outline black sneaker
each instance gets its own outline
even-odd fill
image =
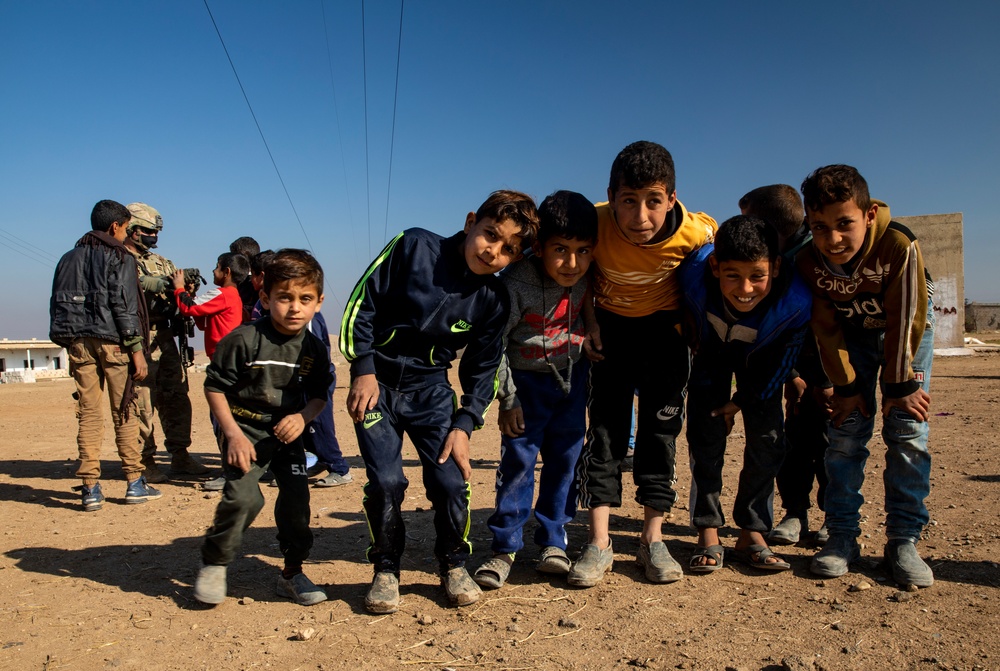
[[[99,482],[91,486],[83,485],[81,489],[82,495],[82,504],[84,511],[89,512],[100,510],[105,499]]]
[[[148,485],[146,478],[141,476],[134,481],[128,483],[125,500],[127,504],[140,504],[151,500],[160,498],[162,494],[160,491]]]

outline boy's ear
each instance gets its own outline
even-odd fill
[[[875,222],[878,210],[878,204],[873,202],[869,210],[865,213],[866,223],[866,227],[870,228]]]
[[[262,288],[259,292],[259,298],[261,302],[262,306],[264,310],[270,310],[269,305],[269,298],[266,292]]]
[[[773,263],[772,276],[776,278],[779,276],[780,268],[783,257],[779,256],[774,259]]]
[[[719,263],[713,251],[708,258],[709,264],[714,277],[719,278],[720,276]]]
[[[469,233],[475,224],[475,213],[470,211],[467,215],[464,227],[464,233]]]
[[[542,252],[543,246],[541,242],[536,238],[531,247],[532,250],[535,255],[540,257]],[[520,255],[523,256],[523,253]]]

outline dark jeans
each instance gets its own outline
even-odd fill
[[[278,484],[274,513],[280,552],[284,557],[286,566],[299,566],[309,555],[313,542],[313,535],[309,527],[310,513],[310,499],[303,446],[301,438],[289,444],[280,443],[269,429],[241,424],[245,435],[254,445],[258,457],[247,474],[227,464],[227,443],[224,435],[217,428],[217,437],[221,447],[226,481],[212,526],[206,534],[202,550],[203,563],[207,565],[229,565],[241,546],[244,533],[263,507],[265,501],[259,486],[260,476],[270,468]]]
[[[364,421],[355,424],[360,451],[366,467],[368,481],[364,486],[363,502],[372,541],[367,553],[377,572],[390,571],[399,574],[400,559],[405,547],[405,530],[400,507],[409,483],[403,472],[402,454],[403,432],[408,435],[419,455],[426,494],[433,506],[436,535],[435,552],[443,571],[451,567],[464,565],[472,550],[469,540],[471,485],[465,481],[453,458],[440,465],[437,460],[448,434],[456,404],[455,394],[447,383],[439,383],[425,388],[407,392],[397,391],[380,384],[380,395],[376,407],[365,415]]]
[[[637,487],[636,502],[661,512],[670,511],[676,499],[675,484],[676,438],[681,431],[684,413],[684,398],[689,369],[689,349],[676,327],[678,314],[672,311],[662,311],[643,317],[623,317],[598,308],[597,316],[601,331],[604,359],[592,365],[590,377],[589,428],[586,441],[577,470],[581,507],[592,508],[603,505],[620,507],[622,498],[621,466],[629,445],[631,417],[634,397],[638,392],[638,415],[634,456],[633,479]]]
[[[810,495],[814,479],[817,485],[817,504],[820,510],[825,510],[824,501],[827,482],[824,459],[829,442],[829,421],[827,411],[818,404],[812,394],[813,386],[808,386],[798,406],[798,412],[785,417],[785,436],[786,450],[785,459],[776,479],[777,488],[782,500],[782,506],[790,516],[805,518],[810,507]]]

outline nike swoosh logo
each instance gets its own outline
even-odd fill
[[[383,418],[381,416],[371,420],[365,420],[363,423],[363,428],[366,430],[370,428],[376,424]]]
[[[450,332],[456,333],[467,332],[471,330],[471,325],[466,324],[461,322],[454,324],[450,327]]]
[[[669,420],[677,416],[680,410],[680,409],[676,407],[669,406],[657,411],[656,416],[660,420]]]

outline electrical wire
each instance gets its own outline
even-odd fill
[[[28,252],[16,248],[0,240],[0,245],[20,254],[26,258],[27,258],[43,265],[51,269],[55,269],[55,264],[48,260],[44,260],[35,256],[30,256]]]
[[[3,229],[0,229],[0,235],[8,239],[12,244],[25,248],[28,252],[44,258],[49,261],[54,262],[58,260],[57,256],[44,249],[37,246]]]
[[[365,135],[365,161],[366,183],[367,226],[368,258],[372,257],[371,248],[371,213],[369,159],[368,124],[367,67],[366,52],[365,19],[364,0],[361,0],[362,26],[362,45],[363,67],[364,103]]]
[[[398,95],[399,73],[400,69],[401,49],[403,22],[404,6],[405,0],[400,0],[400,15],[397,48],[397,55],[395,79],[391,133],[389,157],[385,220],[383,242],[383,246],[388,241],[388,225],[391,185],[395,126]]]

